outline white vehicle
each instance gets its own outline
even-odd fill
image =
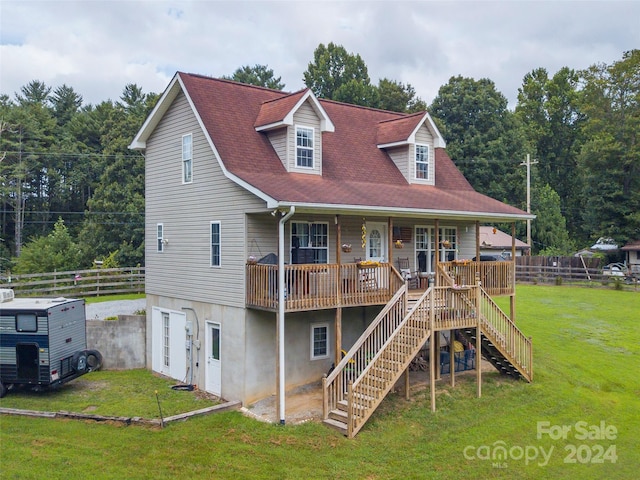
[[[607,265],[603,269],[602,274],[606,276],[619,277],[626,277],[627,269],[625,265],[621,263],[612,263]]]

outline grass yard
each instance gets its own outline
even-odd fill
[[[0,478],[35,478],[161,479],[170,478],[235,479],[240,478],[273,479],[505,478],[622,479],[636,478],[640,463],[640,381],[640,293],[607,289],[542,286],[518,286],[517,323],[534,340],[534,383],[514,382],[495,373],[483,374],[483,398],[475,398],[475,375],[460,376],[452,390],[446,377],[437,387],[437,412],[430,413],[428,388],[408,401],[392,394],[353,441],[317,423],[283,427],[261,423],[234,412],[198,417],[160,429],[88,422],[0,416]],[[10,395],[0,401],[0,406],[24,402],[24,408],[36,408],[39,399],[30,397],[22,399]],[[142,406],[144,401],[129,401],[130,393],[127,389],[120,394],[125,404]],[[51,410],[49,398],[42,400],[41,410]],[[102,375],[97,371],[79,379]],[[500,299],[500,304],[506,308],[509,299]]]
[[[141,417],[148,419],[160,419],[160,407],[164,417],[212,406],[219,403],[205,395],[170,389],[177,381],[157,376],[145,369],[125,371],[100,371],[92,372],[61,386],[57,389],[44,392],[36,392],[25,389],[11,391],[7,396],[0,401],[0,407],[54,412],[63,411],[82,413],[89,413],[102,416]]]

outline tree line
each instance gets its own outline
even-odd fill
[[[384,78],[372,84],[364,59],[339,45],[319,44],[302,78],[317,97],[406,113],[428,110],[445,138],[450,156],[477,191],[526,210],[525,155],[535,159],[531,172],[531,212],[538,216],[532,223],[533,252],[551,255],[568,254],[602,237],[610,237],[620,244],[640,237],[640,50],[624,52],[621,59],[609,64],[597,64],[579,72],[566,66],[552,75],[541,67],[524,76],[514,111],[509,109],[507,100],[491,80],[453,76],[439,90],[431,105],[426,104],[411,85]],[[35,79],[12,95],[0,93],[0,193],[2,224],[0,235],[0,269],[23,273],[88,268],[96,259],[108,266],[144,265],[144,157],[126,148],[160,97],[133,84],[126,85],[118,101],[107,100],[95,105],[84,105],[82,96],[67,84],[53,88]],[[267,65],[242,66],[225,79],[282,90],[286,87]],[[523,237],[525,225],[519,225],[518,235]]]

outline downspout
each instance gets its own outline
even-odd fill
[[[279,381],[279,402],[280,424],[285,425],[285,358],[284,349],[285,343],[284,339],[285,329],[285,282],[284,259],[285,250],[284,247],[285,222],[295,214],[295,206],[291,206],[289,212],[283,215],[279,222],[278,241],[279,248],[278,255],[278,352],[278,359],[279,369],[278,373]]]

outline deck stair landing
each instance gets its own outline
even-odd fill
[[[356,435],[403,374],[433,332],[448,329],[459,329],[477,348],[476,333],[478,305],[480,312],[481,340],[480,352],[501,372],[528,381],[532,381],[531,356],[531,343],[478,285],[462,292],[449,287],[431,287],[417,299],[402,286],[330,375],[323,379],[323,418],[325,423],[352,439]]]

